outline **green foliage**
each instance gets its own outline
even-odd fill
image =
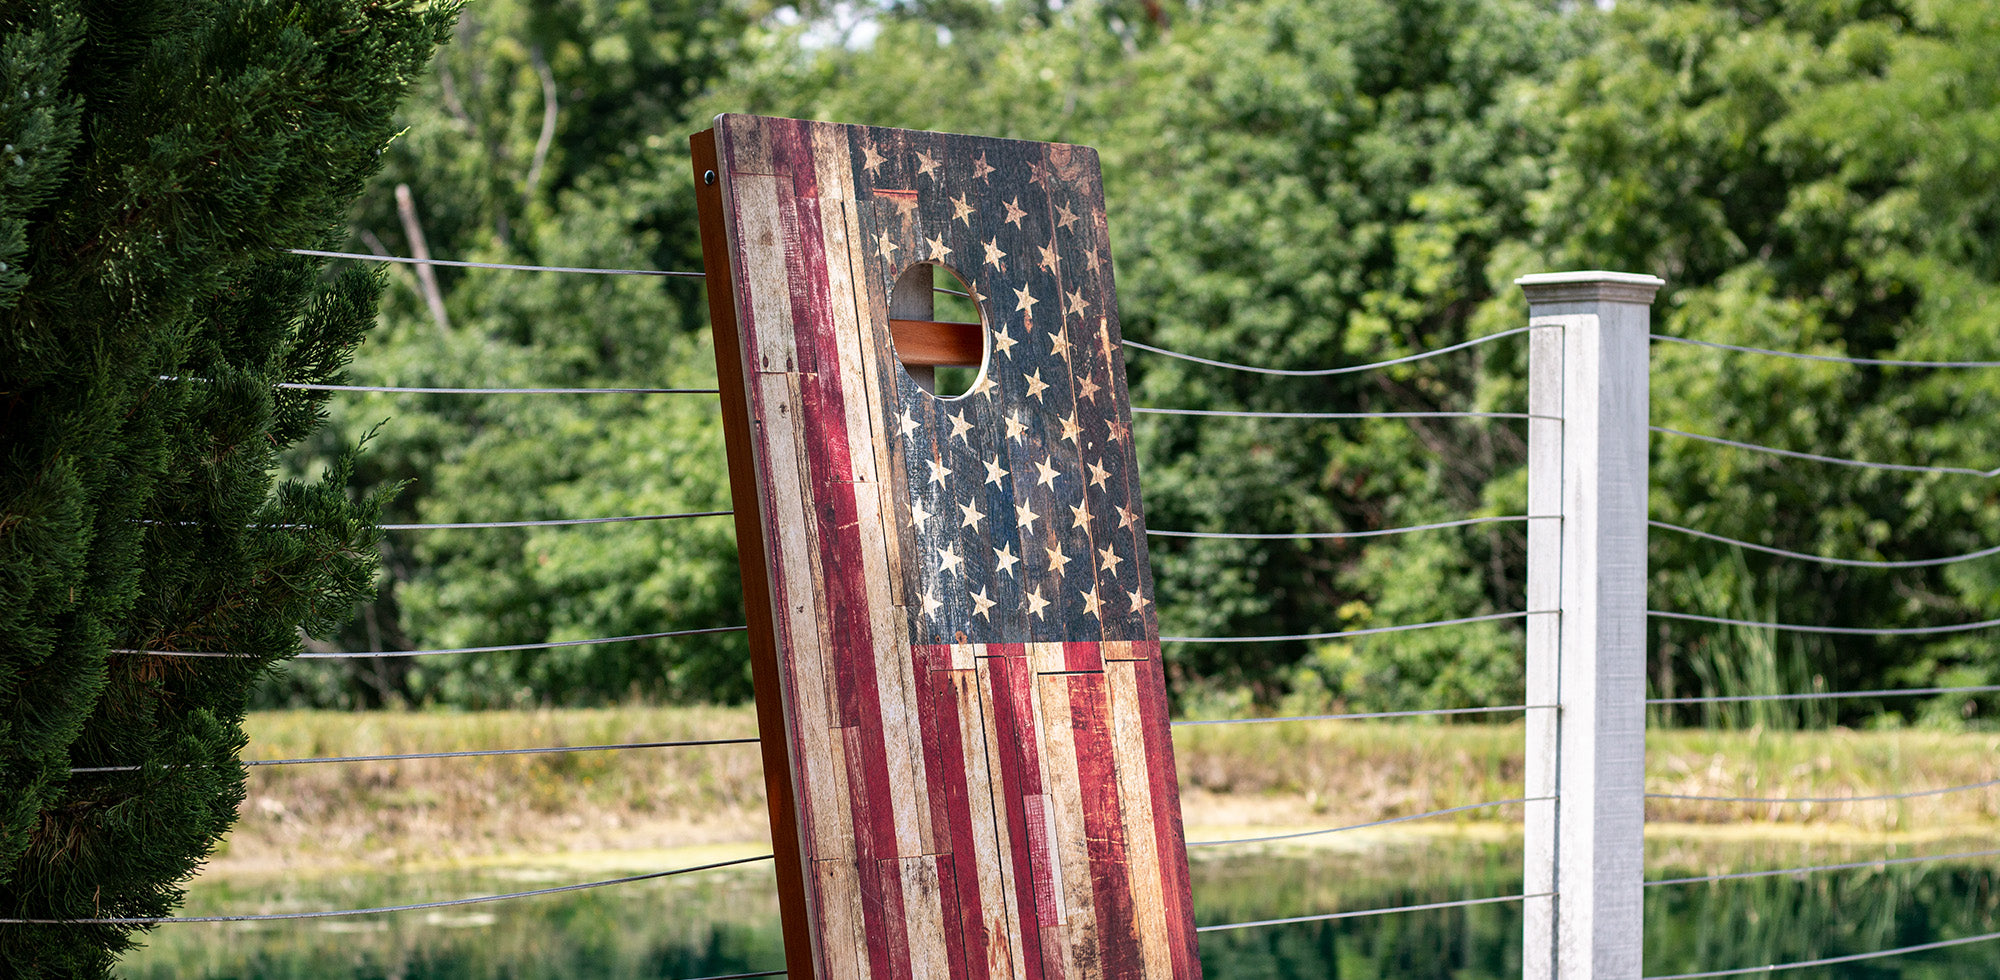
[[[0,570],[0,910],[6,918],[158,917],[177,904],[182,882],[231,823],[242,796],[241,719],[250,690],[271,664],[297,651],[300,630],[325,635],[371,585],[376,500],[347,496],[348,456],[334,461],[325,480],[272,485],[277,453],[321,422],[323,395],[276,385],[333,383],[372,317],[378,281],[363,272],[324,279],[314,262],[279,249],[324,246],[377,163],[394,102],[449,27],[451,9],[408,3],[242,1],[186,4],[48,4],[0,11],[0,137],[6,194],[0,220]],[[0,932],[0,961],[13,976],[100,976],[130,940],[128,926],[9,926]],[[240,652],[243,657],[193,660],[143,655],[156,649]],[[70,767],[136,766],[138,771],[71,775]]]
[[[1614,9],[1532,0],[1264,0],[1235,4],[910,0],[869,12],[833,5],[546,3],[496,0],[466,21],[354,223],[363,244],[406,253],[391,189],[408,182],[438,255],[556,264],[693,269],[698,259],[682,137],[725,110],[1089,143],[1101,149],[1126,336],[1216,359],[1294,370],[1396,358],[1521,325],[1517,275],[1563,268],[1627,268],[1668,278],[1655,318],[1660,332],[1758,346],[1887,357],[1993,357],[2000,203],[1990,179],[2000,132],[2000,18],[1977,0],[1653,0]],[[1255,420],[1153,417],[1138,422],[1149,521],[1155,528],[1275,533],[1372,529],[1522,511],[1524,432],[1501,420]],[[414,479],[395,520],[587,517],[719,508],[724,477],[713,416],[692,402],[589,398],[343,400],[339,444],[391,418],[358,486]],[[506,644],[722,625],[741,615],[727,526],[685,522],[566,529],[405,533],[386,547],[397,585],[341,642],[350,648]],[[358,370],[371,381],[444,384],[707,384],[706,307],[685,283],[441,271],[447,326],[432,321],[414,276],[398,273],[384,330]],[[1169,635],[1289,635],[1521,610],[1523,527],[1488,524],[1354,542],[1153,539],[1162,626]],[[1863,368],[1656,346],[1653,421],[1672,428],[1869,459],[1990,465],[2000,445],[1976,420],[2000,408],[1994,373]],[[1863,558],[1962,554],[2000,539],[2000,498],[1982,482],[1782,461],[1662,436],[1654,443],[1654,518],[1802,551]],[[1311,710],[1500,704],[1520,698],[1520,625],[1503,621],[1322,644],[1174,645],[1167,654],[1176,690],[1193,701]],[[748,696],[738,640],[721,639],[296,670],[272,700],[302,703],[594,703],[630,696],[728,700]],[[1922,626],[2000,613],[2000,574],[1990,562],[1894,572],[1820,567],[1655,531],[1653,606],[1804,622]],[[2000,664],[1979,634],[1910,640],[1788,638],[1657,623],[1649,672],[1655,694],[1758,693],[1777,686],[1875,687],[1932,680],[2000,681]],[[1134,402],[1204,409],[1520,411],[1525,399],[1525,343],[1511,340],[1380,371],[1312,378],[1243,375],[1132,351]],[[1919,713],[1976,717],[1983,702],[1956,697]],[[1851,701],[1850,721],[1885,706]]]
[[[359,247],[411,254],[393,188],[407,184],[429,250],[447,258],[577,267],[686,270],[701,267],[685,134],[697,127],[685,105],[734,59],[747,15],[717,0],[557,3],[497,0],[467,12],[433,74],[399,116],[406,133],[385,155],[385,170],[351,217]],[[384,520],[411,523],[583,518],[729,510],[717,402],[703,395],[344,397],[333,409],[334,427],[295,464],[310,473],[314,459],[380,424],[379,436],[353,478],[357,489],[408,481]],[[732,526],[725,517],[576,527],[396,533],[382,548],[393,582],[337,644],[348,649],[402,649],[554,642],[744,623]],[[417,276],[400,271],[384,303],[384,322],[355,368],[361,383],[450,387],[713,387],[715,378],[700,285],[668,278],[438,270],[444,322],[432,317]],[[751,693],[740,633],[500,654],[295,665],[263,696],[266,704],[364,705],[440,703],[467,706],[601,703],[629,698],[738,701]]]
[[[1988,56],[2000,29],[1988,4],[1799,3],[1665,3],[1622,6],[1599,48],[1568,66],[1547,99],[1566,120],[1554,181],[1536,201],[1540,238],[1560,265],[1653,271],[1671,282],[1655,315],[1663,333],[1765,347],[1883,358],[1993,359],[2000,260],[1987,229],[2000,199],[1978,168],[1992,157],[2000,70]],[[1997,405],[1991,371],[1916,371],[1798,362],[1660,345],[1654,349],[1654,421],[1662,426],[1859,459],[1988,467],[2000,446],[1982,425]],[[1968,552],[2000,540],[2000,501],[1989,481],[1804,464],[1663,437],[1654,442],[1654,518],[1804,552],[1865,558],[1931,557]],[[1906,627],[1988,618],[1998,609],[1991,562],[1893,572],[1822,566],[1752,554],[1738,560],[1723,546],[1656,531],[1652,547],[1654,605],[1712,612],[1713,597],[1738,597],[1732,608],[1790,622]],[[1944,669],[1977,684],[2000,675],[1989,640],[1977,633],[1933,639],[1821,638],[1800,649],[1831,689],[1934,683]],[[1660,696],[1704,690],[1721,633],[1680,623],[1658,629],[1651,671]],[[1850,704],[1850,717],[1878,710],[1878,705]],[[1731,655],[1756,655],[1754,642]]]

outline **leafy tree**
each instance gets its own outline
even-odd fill
[[[685,135],[697,127],[686,106],[736,59],[749,14],[721,0],[651,2],[496,0],[464,14],[452,46],[398,117],[407,132],[385,155],[385,168],[351,216],[356,249],[412,255],[416,227],[431,253],[454,259],[595,268],[688,270],[701,268]],[[379,435],[353,478],[356,489],[407,481],[386,521],[422,523],[586,518],[728,510],[730,498],[713,395],[387,396],[344,397],[332,407],[335,427],[295,463],[301,470],[380,423]],[[505,645],[629,635],[743,623],[732,527],[726,517],[586,526],[410,532],[391,535],[383,546],[392,584],[334,646],[355,650]],[[714,373],[701,286],[683,279],[437,269],[437,317],[417,276],[399,271],[355,375],[365,383],[446,387],[713,387]],[[263,695],[265,704],[586,704],[626,698],[743,700],[751,690],[741,635],[725,634],[511,653],[299,664]],[[408,187],[409,208],[398,208],[397,186]]]
[[[367,273],[322,277],[317,261],[281,250],[327,246],[390,136],[393,104],[450,28],[451,6],[396,2],[220,0],[200,3],[10,4],[0,10],[0,344],[0,767],[0,917],[38,919],[150,917],[172,910],[184,881],[231,823],[243,792],[241,717],[252,686],[272,664],[298,651],[300,631],[325,634],[370,587],[376,500],[349,498],[342,461],[322,481],[272,483],[276,454],[320,424],[322,395],[279,385],[332,383],[371,318],[378,283]],[[104,976],[133,929],[118,925],[0,925],[0,960],[9,976]],[[236,654],[192,660],[153,655],[161,649]]]
[[[1537,205],[1542,237],[1559,264],[1649,270],[1670,279],[1655,321],[1665,334],[1763,347],[1872,358],[1994,360],[2000,257],[1990,233],[2000,200],[1990,179],[2000,73],[1990,56],[2000,25],[1990,5],[1952,0],[1924,3],[1748,1],[1621,5],[1601,45],[1569,66],[1543,97],[1566,120],[1554,178]],[[1999,452],[1989,427],[1964,422],[1992,417],[1997,392],[1993,371],[1921,370],[1793,361],[1672,345],[1654,347],[1655,421],[1662,426],[1855,459],[1988,467]],[[1656,519],[1803,552],[1853,558],[1923,558],[1970,552],[2000,540],[2000,498],[1991,479],[1849,468],[1768,457],[1661,435],[1654,444]],[[1920,626],[1988,618],[2000,611],[1992,561],[1905,570],[1854,569],[1782,559],[1656,530],[1652,541],[1655,605],[1746,618],[1862,626]],[[1782,638],[1770,644],[1792,684],[1866,688],[1911,683],[1990,683],[2000,672],[1987,634],[1927,638]],[[1657,624],[1653,687],[1662,694],[1708,691],[1759,638],[1688,624]],[[1961,696],[1931,706],[1955,714],[1975,707]],[[1850,718],[1883,706],[1853,704]]]
[[[755,5],[508,2],[469,20],[355,221],[364,245],[407,253],[392,187],[407,182],[434,251],[456,257],[620,267],[693,268],[697,257],[681,139],[717,111],[748,111],[1092,144],[1102,150],[1126,336],[1201,356],[1292,371],[1396,358],[1519,326],[1526,312],[1512,278],[1559,268],[1623,268],[1668,278],[1655,318],[1664,334],[1867,357],[1991,357],[1995,201],[1991,184],[1995,15],[1973,0],[1632,0],[1611,11],[1539,0],[1271,0],[1234,4],[909,0],[867,14],[811,3],[781,17]],[[1148,417],[1139,423],[1149,517],[1157,529],[1266,533],[1359,530],[1522,512],[1524,433],[1501,419],[1311,420]],[[397,520],[586,517],[720,508],[723,472],[708,406],[672,398],[448,399],[343,400],[339,446],[393,416],[357,485],[415,479]],[[410,532],[387,545],[397,585],[347,647],[499,645],[719,625],[741,616],[727,526],[690,522],[510,531]],[[705,309],[691,283],[443,270],[436,317],[415,277],[399,273],[383,332],[358,369],[371,380],[406,384],[706,384]],[[1522,609],[1522,527],[1494,523],[1345,542],[1159,538],[1152,541],[1166,633],[1285,636]],[[1922,371],[1768,359],[1662,344],[1655,349],[1655,422],[1673,428],[1870,459],[1986,465],[1997,455],[1978,419],[1995,399],[1993,372]],[[1860,557],[1922,557],[1972,551],[2000,539],[1991,480],[1821,467],[1662,436],[1655,442],[1655,518],[1797,550]],[[1335,642],[1175,646],[1168,654],[1178,692],[1307,709],[1488,704],[1518,697],[1520,627],[1504,621]],[[582,703],[626,696],[736,699],[749,693],[737,639],[708,639],[296,670],[281,697],[310,702]],[[1663,608],[1801,622],[1920,626],[1992,616],[2000,590],[1989,562],[1891,572],[1809,565],[1655,530],[1652,603]],[[1134,401],[1157,406],[1280,411],[1519,411],[1525,400],[1525,345],[1517,338],[1383,370],[1315,377],[1248,376],[1132,350]],[[1821,638],[1657,623],[1651,673],[1657,694],[2000,678],[1982,633],[1917,641]],[[1959,697],[1927,711],[1978,710]]]

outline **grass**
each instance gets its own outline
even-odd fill
[[[262,767],[252,768],[241,821],[215,862],[217,872],[325,868],[347,861],[403,866],[424,862],[505,863],[525,856],[615,854],[697,848],[702,855],[748,853],[769,846],[760,757],[754,744],[506,757]],[[1210,840],[1344,825],[1521,796],[1521,727],[1396,722],[1316,723],[1183,727],[1174,733],[1189,840]],[[1726,796],[1859,796],[1972,783],[1995,778],[2000,735],[1926,731],[1722,732],[1667,730],[1649,734],[1648,791]],[[750,708],[625,708],[596,710],[457,713],[270,712],[251,715],[249,759],[263,759],[739,737],[756,733]],[[1971,835],[2000,826],[2000,791],[1971,791],[1902,801],[1791,805],[1648,800],[1650,837],[1847,839]],[[1509,834],[1521,808],[1507,806],[1400,824],[1369,836],[1337,835],[1316,839],[1332,845],[1396,834]]]

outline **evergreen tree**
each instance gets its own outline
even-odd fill
[[[319,480],[273,484],[275,455],[321,423],[324,393],[279,385],[333,383],[372,317],[380,282],[366,271],[323,277],[318,261],[282,250],[330,246],[390,137],[395,102],[451,28],[453,5],[409,0],[54,0],[0,5],[0,678],[0,919],[161,917],[179,901],[180,885],[230,825],[243,795],[241,717],[251,685],[311,633],[328,631],[371,588],[377,499],[350,499],[343,463]],[[0,925],[0,972],[23,977],[104,975],[132,937],[126,925]],[[146,651],[201,651],[231,656],[175,659]]]

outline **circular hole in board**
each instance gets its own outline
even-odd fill
[[[892,341],[899,363],[921,388],[944,400],[962,397],[976,386],[991,350],[981,310],[961,277],[948,267],[936,262],[920,262],[907,267],[899,276],[891,298]],[[970,341],[976,337],[978,353],[974,358]]]

